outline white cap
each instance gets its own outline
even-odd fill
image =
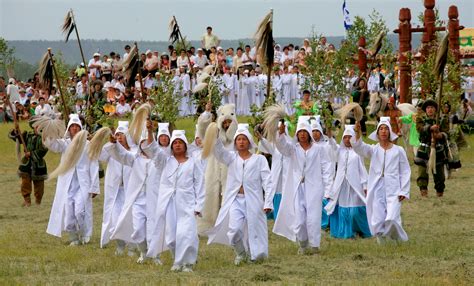
[[[69,129],[73,124],[77,124],[81,129],[82,131],[82,124],[78,114],[70,114],[68,124],[66,130],[66,136],[64,137],[69,137]]]
[[[316,130],[320,132],[322,134],[323,134],[323,130],[321,124],[317,121],[319,120],[313,119],[312,118],[310,122],[311,126],[311,130],[313,131]]]
[[[237,129],[237,130],[234,136],[234,150],[236,149],[235,146],[235,141],[239,135],[243,135],[246,136],[250,143],[249,150],[255,149],[256,147],[256,145],[253,139],[253,136],[250,134],[249,129],[249,124],[245,123],[239,123]]]
[[[152,51],[148,49],[145,53],[147,55],[150,53],[152,53]]]
[[[15,79],[13,78],[9,78],[9,82],[8,80],[9,84],[15,84]]]
[[[389,128],[390,134],[390,141],[393,141],[397,139],[398,137],[392,130],[390,122],[390,117],[381,117],[376,129],[368,136],[368,138],[374,141],[379,141],[378,138],[377,133],[381,125],[385,125]]]
[[[100,58],[100,53],[97,52],[93,54],[93,57],[99,56]]]
[[[187,139],[185,135],[185,130],[173,130],[170,142],[170,144],[171,146],[173,142],[178,139],[182,140],[186,145],[187,147],[188,145]]]
[[[220,46],[219,47],[218,45],[217,50],[225,50]]]
[[[116,129],[114,134],[120,133],[127,134],[128,132],[129,126],[129,122],[127,121],[118,121],[118,125],[117,129]]]
[[[298,141],[297,135],[299,131],[303,131],[303,130],[307,132],[309,137],[310,137],[311,142],[314,142],[312,135],[311,127],[309,121],[303,118],[303,119],[300,118],[305,117],[310,117],[308,116],[300,116],[298,119],[298,121],[296,131],[294,137],[294,139],[297,143]]]
[[[158,123],[158,129],[156,138],[158,139],[161,135],[167,135],[168,137],[172,137],[170,136],[169,127],[169,123]]]

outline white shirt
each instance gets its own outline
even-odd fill
[[[89,62],[88,64],[89,70],[89,76],[91,77],[92,75],[96,75],[97,77],[97,70],[98,72],[97,68],[94,68],[90,66],[93,65],[102,65],[102,64],[101,60],[95,61],[93,57]]]
[[[199,55],[195,57],[194,62],[198,65],[201,69],[205,67],[206,64],[208,64],[208,60],[206,56],[204,54],[200,57]]]
[[[117,104],[116,109],[116,113],[120,115],[123,115],[127,113],[131,112],[131,108],[129,104],[127,103],[123,104],[125,105]]]
[[[9,97],[11,103],[13,103],[16,101],[20,101],[20,96],[19,91],[17,86],[13,84],[8,84],[6,90],[6,92]]]
[[[35,115],[49,115],[51,112],[51,106],[49,104],[45,103],[43,107],[40,105],[38,105],[35,109]]]

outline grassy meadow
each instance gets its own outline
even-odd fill
[[[17,165],[14,143],[6,137],[12,125],[1,124],[0,132],[0,285],[201,285],[240,285],[255,284],[288,285],[318,284],[403,285],[474,285],[474,155],[472,149],[464,149],[461,156],[463,168],[454,174],[453,178],[447,181],[447,190],[443,198],[436,198],[431,179],[429,198],[422,199],[416,186],[417,166],[412,169],[412,180],[411,199],[405,202],[402,209],[403,222],[410,239],[406,244],[378,246],[374,239],[341,240],[330,238],[328,233],[323,233],[320,253],[312,256],[298,256],[296,244],[270,233],[270,259],[258,264],[245,264],[239,267],[233,265],[234,254],[231,248],[218,245],[207,246],[205,239],[201,239],[198,261],[193,273],[170,273],[172,262],[169,253],[162,254],[163,266],[156,266],[151,260],[142,265],[135,264],[137,257],[114,257],[115,243],[110,244],[106,249],[99,249],[100,228],[102,216],[103,196],[94,199],[94,233],[90,244],[85,246],[69,247],[67,235],[60,239],[45,233],[54,194],[56,181],[47,182],[42,206],[21,207],[20,181],[16,175]],[[188,139],[194,132],[194,121],[182,120],[176,126],[189,130]],[[56,166],[60,156],[48,152],[47,160],[50,173]],[[470,146],[474,146],[474,136],[467,136]],[[269,222],[269,228],[273,227],[273,222]]]

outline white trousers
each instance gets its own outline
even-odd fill
[[[76,174],[74,174],[68,191],[68,195],[67,202],[65,210],[65,230],[68,232],[74,232],[84,234],[85,215],[86,217],[85,203]]]
[[[245,196],[242,194],[237,194],[237,195],[232,204],[229,211],[229,230],[227,234],[230,243],[234,248],[237,254],[245,252],[244,242],[242,241],[244,238],[244,228],[247,227],[247,222],[246,205]]]
[[[307,206],[305,194],[306,192],[304,183],[299,185],[301,186],[298,187],[294,203],[296,222],[295,232],[296,234],[297,240],[301,242],[308,241],[307,218]]]
[[[133,232],[131,237],[135,242],[139,244],[146,241],[146,223],[147,219],[146,214],[146,192],[140,191],[132,207],[133,225]]]

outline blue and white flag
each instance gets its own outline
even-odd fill
[[[352,26],[352,21],[350,17],[350,14],[346,6],[346,1],[344,0],[342,8],[343,12],[344,22],[344,26],[346,30],[349,30]]]

